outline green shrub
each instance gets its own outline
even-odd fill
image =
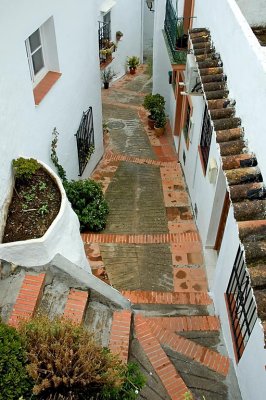
[[[86,228],[93,231],[99,231],[105,228],[107,216],[109,211],[107,203],[104,197],[101,184],[98,183],[90,179],[85,180],[65,182],[65,189],[69,200],[71,204],[73,209],[78,216],[82,231]]]
[[[38,316],[30,321],[23,323],[20,327],[20,331],[25,341],[27,350],[29,363],[27,367],[27,371],[34,381],[33,393],[41,399],[71,399],[76,400],[96,398],[105,389],[119,388],[123,385],[125,378],[125,366],[119,359],[108,350],[96,344],[91,334],[83,327],[65,319],[57,319],[50,321],[46,316]]]
[[[13,167],[15,176],[17,179],[26,180],[31,179],[32,177],[37,171],[41,166],[34,158],[26,159],[22,157],[19,158],[13,161]]]
[[[164,97],[159,94],[149,94],[145,96],[144,99],[143,105],[145,109],[149,111],[153,119],[157,111],[164,111],[165,101]]]
[[[26,353],[19,335],[15,329],[0,322],[0,400],[6,400],[19,399],[19,397],[24,396],[29,399],[28,395],[30,395],[32,384],[25,367],[26,363]]]
[[[141,372],[138,364],[134,363],[128,363],[126,367],[124,375],[124,382],[121,387],[115,388],[110,388],[106,387],[103,392],[102,396],[102,400],[136,400],[139,396],[139,392],[146,382],[146,378]]]

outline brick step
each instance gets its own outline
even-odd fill
[[[169,161],[163,161],[144,158],[135,157],[121,154],[117,154],[112,152],[107,152],[105,155],[104,159],[110,161],[125,161],[140,164],[144,164],[158,166],[163,166],[176,167],[177,165],[177,161],[174,161],[169,158]]]
[[[111,330],[109,342],[109,347],[112,352],[119,355],[120,359],[127,364],[128,356],[130,336],[131,318],[132,313],[126,309],[122,311],[116,311],[113,313],[113,317]]]
[[[45,282],[45,273],[35,275],[31,275],[27,274],[24,278],[11,314],[7,323],[12,326],[17,327],[20,320],[25,319],[30,319],[34,314],[37,308],[42,295]]]
[[[191,245],[193,249],[195,248],[199,251],[201,251],[201,246],[200,239],[198,233],[194,231],[194,232],[175,233],[153,234],[107,234],[101,233],[97,234],[93,233],[82,233],[81,235],[82,239],[85,244],[96,243],[103,243],[126,244],[144,244],[169,243],[184,244],[177,249],[184,252]]]
[[[193,360],[224,376],[227,376],[229,369],[230,365],[230,361],[228,357],[201,345],[197,344],[191,340],[187,339],[182,336],[178,335],[171,331],[167,329],[162,328],[159,324],[148,319],[145,319],[151,331],[161,344],[169,346],[173,350]]]
[[[162,328],[174,332],[178,332],[201,331],[220,331],[220,324],[219,319],[215,316],[181,316],[179,317],[146,317],[147,322],[152,322],[156,324]]]
[[[64,317],[69,319],[75,323],[80,325],[83,321],[88,301],[89,296],[89,292],[77,290],[72,288],[69,292],[67,299],[67,300],[64,311]]]
[[[174,366],[164,351],[161,347],[159,342],[157,338],[153,335],[149,326],[143,318],[142,316],[138,315],[135,318],[135,329],[137,338],[144,352],[148,358],[154,369],[159,378],[164,386],[168,394],[172,400],[179,400],[183,399],[186,393],[191,393],[183,380],[176,370]]]
[[[209,305],[213,303],[207,292],[193,293],[195,292],[168,292],[146,291],[128,291],[124,290],[126,291],[121,291],[122,295],[126,298],[130,300],[134,304],[168,304],[172,305],[177,304],[205,305]]]

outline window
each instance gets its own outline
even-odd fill
[[[226,296],[230,318],[235,348],[238,362],[241,357],[248,341],[257,318],[256,305],[250,284],[250,279],[246,269],[243,250],[239,247],[227,289]]]
[[[189,147],[189,137],[191,133],[193,126],[192,117],[191,119],[192,113],[192,106],[188,97],[186,97],[185,108],[184,123],[183,128],[183,132],[187,148]]]
[[[79,168],[79,176],[81,176],[84,171],[87,164],[90,158],[90,157],[94,150],[94,133],[93,118],[92,107],[88,107],[90,108],[85,112],[83,114],[78,131],[77,130],[76,138],[78,154]]]
[[[28,59],[31,78],[33,82],[38,79],[38,77],[42,72],[44,73],[45,64],[44,61],[43,47],[41,38],[41,34],[40,29],[37,29],[26,41],[26,46]]]
[[[35,105],[38,105],[61,75],[59,72],[59,64],[58,59],[53,16],[51,17],[28,37],[25,42],[26,48],[26,52],[28,60],[30,76],[33,86],[33,90]]]
[[[208,111],[207,105],[206,104],[205,108],[202,127],[200,143],[200,148],[202,159],[203,166],[204,170],[204,173],[206,173],[208,163],[210,148],[212,136],[212,129],[210,117]]]

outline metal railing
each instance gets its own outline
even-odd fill
[[[92,106],[87,111],[83,113],[79,128],[76,134],[76,138],[78,154],[79,168],[79,176],[81,176],[90,158],[90,157],[94,150],[94,132],[93,119]]]
[[[208,161],[212,137],[212,129],[210,117],[208,112],[208,108],[206,104],[205,108],[202,126],[201,136],[200,143],[200,147],[202,158],[203,163],[205,171],[207,170]]]
[[[238,360],[241,358],[245,347],[248,341],[257,318],[256,304],[253,295],[250,283],[250,279],[245,265],[243,250],[239,247],[226,293],[227,301],[230,314],[231,323]]]
[[[184,18],[178,18],[178,17],[174,8],[171,0],[167,0],[166,4],[166,8],[164,25],[164,29],[174,62],[178,64],[186,64],[187,48],[182,49],[181,46],[187,47],[187,41],[184,34],[183,27]]]
[[[100,61],[102,58],[101,53],[100,51],[106,48],[106,43],[109,43],[110,41],[111,32],[110,27],[110,23],[106,23],[104,22],[98,21],[99,26],[98,31],[99,52]]]

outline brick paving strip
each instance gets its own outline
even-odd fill
[[[71,289],[68,295],[67,301],[65,307],[64,313],[64,317],[69,319],[75,323],[80,325],[83,321],[86,308],[88,302],[89,294],[88,292]]]
[[[177,165],[177,161],[173,161],[170,157],[168,162],[166,158],[166,161],[154,160],[147,158],[142,158],[125,155],[116,153],[110,151],[108,152],[107,152],[104,158],[104,160],[113,161],[125,161],[140,164],[144,164],[157,166],[162,167],[171,167],[175,168]]]
[[[86,244],[95,243],[102,243],[125,244],[141,244],[176,243],[188,243],[199,242],[200,240],[199,236],[197,232],[184,232],[186,233],[160,234],[155,234],[151,235],[147,234],[142,235],[126,234],[106,234],[102,233],[98,234],[90,233],[83,233],[81,234],[83,242]]]
[[[215,316],[182,316],[180,317],[151,317],[147,318],[148,322],[152,322],[160,326],[163,328],[173,332],[178,332],[201,331],[220,331],[220,324],[219,319]]]
[[[137,338],[140,344],[153,367],[156,373],[162,382],[167,392],[172,400],[179,400],[184,398],[185,394],[190,392],[184,381],[178,373],[163,349],[162,349],[158,340],[152,333],[150,328],[142,316],[138,315],[135,318],[135,325],[134,323]]]
[[[168,304],[172,305],[176,304],[191,305],[208,305],[212,304],[212,301],[208,294],[203,292],[198,293],[190,292],[192,293],[182,292],[170,292],[148,291],[140,291],[136,290],[132,291],[126,290],[121,291],[121,292],[125,298],[129,299],[133,304]]]
[[[219,353],[201,345],[195,343],[191,340],[185,338],[172,332],[167,329],[162,328],[159,324],[150,320],[147,318],[145,319],[151,330],[151,331],[161,344],[167,345],[173,350],[182,354],[187,357],[192,359],[222,375],[227,376],[229,370],[230,362],[229,358],[220,354]]]

